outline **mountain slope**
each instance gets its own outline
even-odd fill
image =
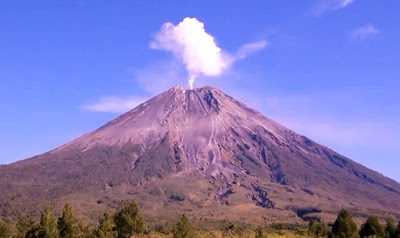
[[[396,216],[400,215],[400,184],[294,132],[284,127],[215,88],[209,86],[188,91],[177,86],[157,96],[99,128],[80,137],[50,152],[22,161],[0,167],[0,187],[3,192],[0,196],[0,207],[1,215],[14,218],[24,215],[37,215],[37,209],[50,200],[57,208],[65,202],[72,202],[86,220],[95,220],[105,208],[114,208],[118,199],[137,199],[149,219],[162,219],[184,211],[192,216],[212,218],[216,220],[229,219],[261,221],[261,216],[271,221],[296,221],[313,217],[331,219],[341,207],[346,207],[359,217],[372,213],[384,216],[390,214]]]

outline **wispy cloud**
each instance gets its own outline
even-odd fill
[[[101,98],[97,101],[93,103],[86,104],[82,106],[83,109],[94,112],[103,112],[122,113],[126,112],[132,109],[146,100],[146,98],[142,98],[130,97],[125,98],[109,96],[110,97],[103,97]]]
[[[341,0],[340,3],[340,8],[343,8],[354,2],[356,0]]]
[[[261,50],[265,48],[266,46],[270,45],[270,43],[264,40],[260,41],[254,42],[253,43],[249,43],[244,45],[236,52],[235,57],[237,59],[243,59],[247,57],[252,54],[256,53],[256,52]]]
[[[148,97],[140,96],[141,97],[135,96],[122,97],[116,96],[108,96],[102,97],[91,103],[84,104],[81,108],[88,111],[95,112],[100,112],[123,113],[128,111],[150,98],[176,85],[183,85],[187,83],[182,66],[172,60],[167,61],[157,61],[152,64],[142,68],[132,68],[127,70],[139,88]]]
[[[314,6],[313,11],[316,16],[319,16],[329,11],[336,11],[347,7],[351,4],[355,2],[355,0],[318,0],[316,5]]]
[[[356,29],[351,33],[351,38],[356,39],[364,39],[370,36],[375,35],[380,33],[380,30],[374,26],[370,24],[367,25]]]

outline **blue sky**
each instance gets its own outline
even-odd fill
[[[266,45],[244,59],[235,61],[218,76],[199,75],[195,83],[195,87],[210,84],[219,88],[297,132],[304,135],[400,182],[400,160],[398,151],[400,147],[400,29],[397,25],[400,20],[400,2],[395,0],[380,1],[372,0],[342,0],[270,1],[264,0],[247,2],[231,0],[227,1],[91,1],[87,0],[71,1],[52,0],[24,1],[5,1],[0,10],[0,163],[8,163],[48,151],[88,131],[95,129],[127,109],[177,84],[187,86],[188,75],[182,62],[167,51],[152,49],[150,45],[165,22],[178,25],[185,17],[194,17],[204,24],[207,33],[213,36],[218,46],[227,54],[234,55],[246,44],[266,41]]]

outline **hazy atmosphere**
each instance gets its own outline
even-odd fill
[[[190,89],[189,80],[194,81],[194,88],[209,84],[220,89],[287,127],[395,180],[400,181],[398,150],[400,146],[400,77],[399,64],[400,60],[399,1],[353,0],[257,1],[189,1],[176,2],[158,1],[5,1],[0,10],[0,109],[1,113],[0,162],[5,164],[48,151],[102,125],[139,104],[178,84]]]

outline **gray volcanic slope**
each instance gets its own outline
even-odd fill
[[[0,215],[14,219],[27,215],[36,216],[45,203],[50,202],[58,209],[66,202],[72,202],[81,217],[87,220],[95,220],[105,208],[114,208],[118,199],[137,199],[147,219],[164,219],[184,212],[194,217],[208,217],[216,220],[229,219],[235,220],[260,221],[262,217],[268,221],[299,221],[314,218],[333,219],[337,211],[343,207],[351,210],[357,218],[370,214],[399,216],[400,212],[400,184],[284,127],[215,88],[209,86],[189,91],[177,86],[157,96],[99,128],[80,137],[50,152],[8,165],[0,166]]]

